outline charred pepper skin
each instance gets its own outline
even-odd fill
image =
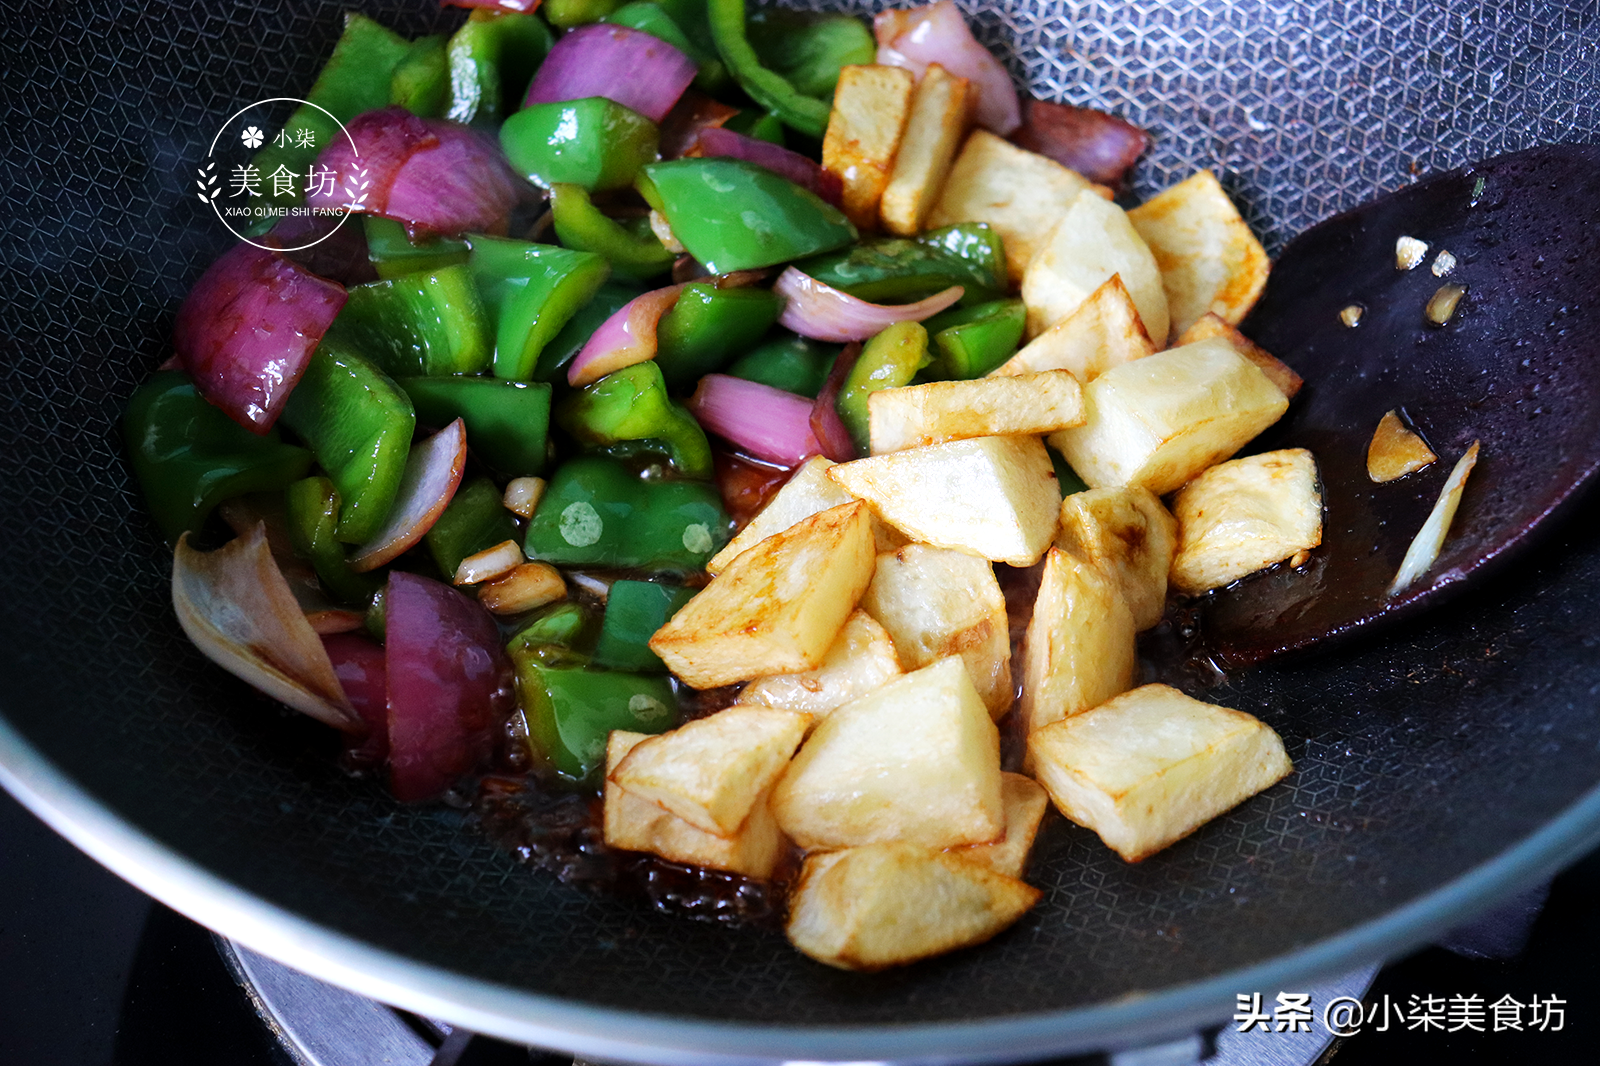
[[[705,432],[686,409],[670,400],[660,367],[648,360],[614,372],[564,398],[555,416],[560,427],[581,444],[604,449],[625,442],[647,442],[664,452],[681,477],[709,481],[714,475],[711,450]]]

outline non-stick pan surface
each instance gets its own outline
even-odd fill
[[[1260,715],[1283,735],[1298,769],[1290,779],[1145,863],[1126,866],[1086,832],[1053,818],[1029,874],[1047,895],[1019,925],[987,946],[879,976],[844,975],[806,961],[774,934],[719,929],[573,890],[521,868],[442,807],[403,807],[335,769],[330,738],[212,667],[181,637],[167,598],[168,557],[143,513],[122,458],[116,421],[131,388],[165,358],[176,304],[229,237],[188,190],[209,137],[238,106],[307,87],[340,30],[339,4],[4,5],[3,247],[0,385],[0,773],[47,817],[127,876],[258,948],[365,990],[506,1035],[618,1054],[925,1058],[998,1057],[1123,1042],[1231,1008],[1232,992],[1286,985],[1407,946],[1518,883],[1546,872],[1600,835],[1600,509],[1571,514],[1535,557],[1418,623],[1307,661],[1265,667],[1214,689],[1209,697]],[[1008,47],[1035,94],[1117,110],[1156,133],[1135,187],[1144,196],[1200,166],[1216,167],[1272,250],[1315,220],[1425,172],[1545,141],[1594,139],[1600,5],[1208,2],[1011,5],[977,14],[981,37]],[[358,5],[408,34],[448,26],[461,16],[424,3]]]

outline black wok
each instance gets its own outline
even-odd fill
[[[839,974],[800,958],[777,935],[666,918],[625,900],[583,894],[523,869],[443,807],[406,808],[335,769],[331,738],[212,667],[182,638],[167,602],[167,555],[142,511],[121,456],[116,420],[132,387],[167,355],[173,313],[186,288],[230,238],[189,192],[196,163],[219,123],[243,104],[307,86],[339,31],[338,4],[4,6],[3,331],[0,503],[0,780],[86,850],[151,893],[252,947],[371,995],[500,1035],[609,1057],[702,1062],[712,1059],[1000,1059],[1138,1042],[1230,1014],[1235,993],[1294,986],[1404,950],[1600,842],[1600,508],[1582,502],[1531,557],[1431,614],[1316,657],[1260,667],[1213,690],[1210,698],[1259,714],[1283,735],[1298,769],[1290,779],[1145,863],[1127,867],[1076,826],[1050,821],[1029,877],[1047,896],[1021,924],[985,947],[875,977]],[[1272,250],[1320,217],[1425,173],[1542,141],[1594,139],[1600,84],[1591,48],[1600,19],[1596,6],[1256,2],[1119,4],[1114,26],[1097,9],[1018,5],[977,19],[986,40],[1010,44],[1036,93],[1123,112],[1158,137],[1135,182],[1143,196],[1201,166],[1217,167]],[[460,18],[429,3],[360,5],[412,35]]]

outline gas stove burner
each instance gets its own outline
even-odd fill
[[[533,1049],[512,1048],[438,1021],[393,1008],[320,981],[220,937],[218,947],[233,974],[252,1001],[259,1015],[298,1066],[473,1066],[515,1061],[537,1066],[600,1066],[578,1057]],[[1308,991],[1312,1019],[1305,1031],[1240,1031],[1230,1022],[1210,1031],[1159,1044],[1061,1060],[1040,1066],[1308,1066],[1317,1062],[1334,1038],[1322,1022],[1321,1012],[1329,1002],[1363,998],[1379,969],[1375,964]],[[1258,1002],[1270,1008],[1278,1000],[1276,991],[1264,993]],[[492,1054],[482,1050],[489,1043],[511,1054]],[[1255,990],[1241,990],[1248,1001]]]

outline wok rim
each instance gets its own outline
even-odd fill
[[[737,1066],[784,1062],[989,1063],[1135,1047],[1184,1035],[1229,1018],[1239,992],[1309,989],[1337,974],[1399,955],[1570,864],[1600,843],[1600,784],[1538,829],[1469,871],[1380,917],[1261,963],[1192,982],[1083,1007],[977,1021],[897,1026],[778,1026],[695,1020],[583,1004],[472,977],[379,948],[268,902],[153,838],[91,795],[35,748],[0,713],[0,784],[30,811],[85,853],[150,896],[231,940],[321,980],[394,1006],[512,1041],[598,1058],[670,1066],[714,1063]]]

